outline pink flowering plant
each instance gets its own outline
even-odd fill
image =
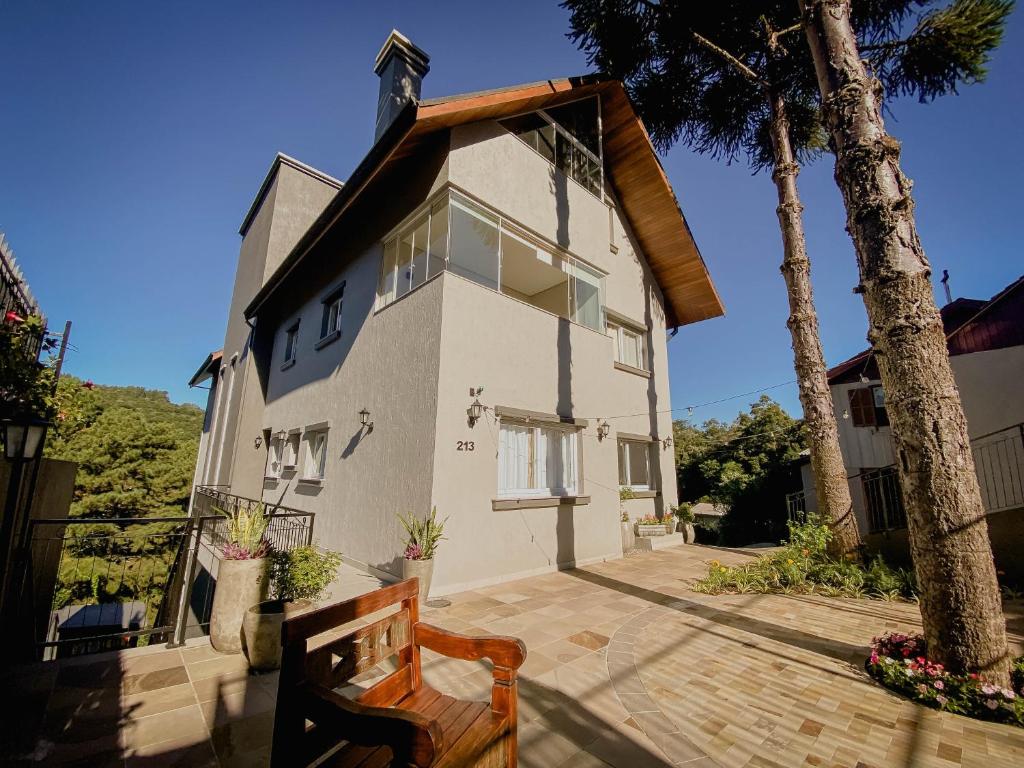
[[[865,665],[867,672],[885,686],[902,694],[923,705],[970,717],[1024,726],[1024,657],[1017,658],[1014,663],[1012,688],[1005,688],[992,684],[975,674],[957,674],[947,671],[942,664],[928,660],[926,642],[923,636],[900,633],[889,633],[873,639],[871,654]]]

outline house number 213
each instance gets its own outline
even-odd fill
[[[475,451],[475,443],[472,441],[468,441],[458,440],[457,443],[457,451]]]

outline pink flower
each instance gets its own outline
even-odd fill
[[[13,310],[8,310],[5,315],[5,321],[11,323],[17,324],[21,324],[25,322],[23,317],[20,316],[17,312]]]
[[[1001,692],[1004,698],[1008,700],[1012,700],[1016,698],[1016,694],[1010,689],[1002,689]]]
[[[879,660],[879,656],[878,656],[877,652],[873,651],[870,657],[870,663],[873,664],[877,664]]]
[[[992,696],[999,690],[996,686],[986,683],[981,686],[981,692],[987,696]]]
[[[921,683],[917,685],[917,689],[920,694],[924,694],[927,693],[928,689],[926,685],[923,683]]]
[[[404,558],[408,560],[419,560],[423,558],[423,553],[420,545],[411,542],[406,548],[404,554]]]
[[[95,383],[91,380],[87,380],[80,385],[86,389],[91,390],[95,388]]]
[[[941,695],[936,696],[936,701],[940,706],[944,706],[948,701],[947,697]]]
[[[991,710],[994,710],[998,708],[999,704],[995,699],[989,699],[985,701],[985,705]]]
[[[944,688],[944,684],[942,680],[936,680],[933,682],[933,686],[938,690],[943,690]]]

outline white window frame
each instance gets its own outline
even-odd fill
[[[306,447],[303,471],[303,480],[322,481],[325,476],[327,455],[328,435],[328,429],[317,429],[306,432]],[[319,456],[317,454],[317,445],[321,446]]]
[[[286,365],[296,361],[300,326],[300,322],[297,321],[286,327],[285,334],[285,358],[283,362]]]
[[[301,432],[297,430],[290,431],[285,440],[282,459],[282,467],[284,471],[294,471],[298,464],[299,455],[301,448]]]
[[[621,460],[620,446],[626,446],[625,464],[624,464],[626,483],[620,483],[619,488],[628,488],[634,491],[647,491],[654,490],[651,483],[652,471],[652,443],[648,441],[623,438],[619,438],[617,442],[617,459]],[[644,452],[647,468],[647,483],[633,483],[631,475],[631,463],[629,453],[636,448],[641,448]],[[618,467],[619,471],[624,467]]]
[[[284,441],[277,437],[271,437],[268,448],[268,454],[265,475],[265,479],[280,479],[284,467],[283,463]]]
[[[614,357],[616,363],[640,370],[647,370],[646,360],[647,344],[647,331],[631,325],[609,319],[607,322],[608,334],[614,338]],[[637,354],[637,364],[627,362],[623,353],[628,336],[635,346]]]
[[[581,492],[579,427],[551,422],[527,422],[511,419],[502,419],[499,427],[497,499],[542,497],[575,497]],[[559,434],[561,438],[568,437],[568,459],[571,464],[572,484],[566,487],[556,486],[548,483],[543,486],[536,485],[539,474],[547,477],[546,447],[542,448],[541,433],[546,432]],[[502,487],[507,462],[514,459],[505,451],[507,436],[510,430],[525,431],[527,438],[527,475],[530,479],[525,487]],[[562,458],[563,473],[566,457],[563,453]]]
[[[323,310],[324,316],[321,327],[321,340],[341,331],[342,325],[342,315],[343,295],[344,283],[341,287],[328,296],[323,303]]]

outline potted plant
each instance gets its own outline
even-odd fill
[[[230,513],[215,506],[214,511],[227,517],[225,541],[221,548],[220,557],[210,621],[210,641],[215,650],[227,653],[240,653],[242,649],[242,629],[243,619],[248,608],[266,599],[268,588],[268,557],[271,547],[265,536],[269,520],[265,513],[264,505],[260,503],[251,508],[240,507]]]
[[[436,519],[436,506],[429,516],[421,520],[413,517],[410,513],[407,517],[397,515],[409,537],[403,555],[402,575],[404,580],[415,577],[419,579],[419,602],[424,603],[428,598],[433,568],[433,559],[437,545],[444,538],[443,531],[447,518],[439,523]]]
[[[658,519],[655,515],[649,513],[636,521],[635,528],[636,535],[640,537],[645,537],[660,536],[665,534],[666,528],[662,521]]]
[[[323,598],[328,588],[335,579],[341,562],[340,553],[319,550],[313,546],[302,546],[291,550],[274,552],[270,559],[270,583],[275,599],[261,602],[249,608],[245,615],[243,624],[246,654],[253,669],[264,671],[280,668],[281,660],[281,625],[286,618],[302,611]]]
[[[690,544],[695,543],[695,530],[694,525],[695,517],[693,512],[692,505],[688,502],[683,502],[674,508],[674,516],[678,520],[684,536],[686,543]]]
[[[623,554],[635,548],[635,537],[628,513],[622,508],[620,515],[621,539]]]

